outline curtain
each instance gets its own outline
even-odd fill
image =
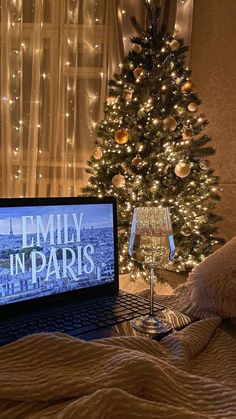
[[[191,59],[191,48],[192,26],[193,15],[194,5],[194,0],[179,0],[177,6],[175,23],[175,27],[180,37],[184,38],[186,44],[189,48],[189,50],[187,56],[187,62],[190,63]]]
[[[111,77],[114,72],[119,70],[123,55],[129,51],[132,30],[129,18],[133,13],[144,26],[146,21],[143,0],[0,0],[0,43],[1,55],[0,94],[1,98],[0,137],[0,168],[1,172],[0,187],[0,197],[56,196],[76,196],[87,181],[86,162],[93,151],[97,125],[102,118],[107,79]]]

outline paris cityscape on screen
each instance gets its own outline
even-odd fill
[[[0,208],[0,304],[5,304],[93,286],[114,281],[114,246],[112,204],[90,204],[86,205],[41,206],[33,207]]]

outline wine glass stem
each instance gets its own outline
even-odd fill
[[[153,316],[153,305],[154,289],[154,283],[155,279],[154,274],[154,268],[152,267],[150,271],[150,311],[149,315],[152,316]]]

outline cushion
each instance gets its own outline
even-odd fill
[[[236,318],[236,237],[234,237],[222,247],[209,256],[192,271],[187,280],[191,282],[191,302],[195,307],[197,306],[200,310],[204,310],[212,313],[217,314],[223,318]]]

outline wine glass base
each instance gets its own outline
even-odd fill
[[[150,315],[145,315],[147,316],[142,316],[134,319],[130,321],[131,324],[133,328],[140,332],[144,333],[153,337],[160,335],[163,335],[169,333],[172,329],[173,328],[171,324],[163,318]]]

